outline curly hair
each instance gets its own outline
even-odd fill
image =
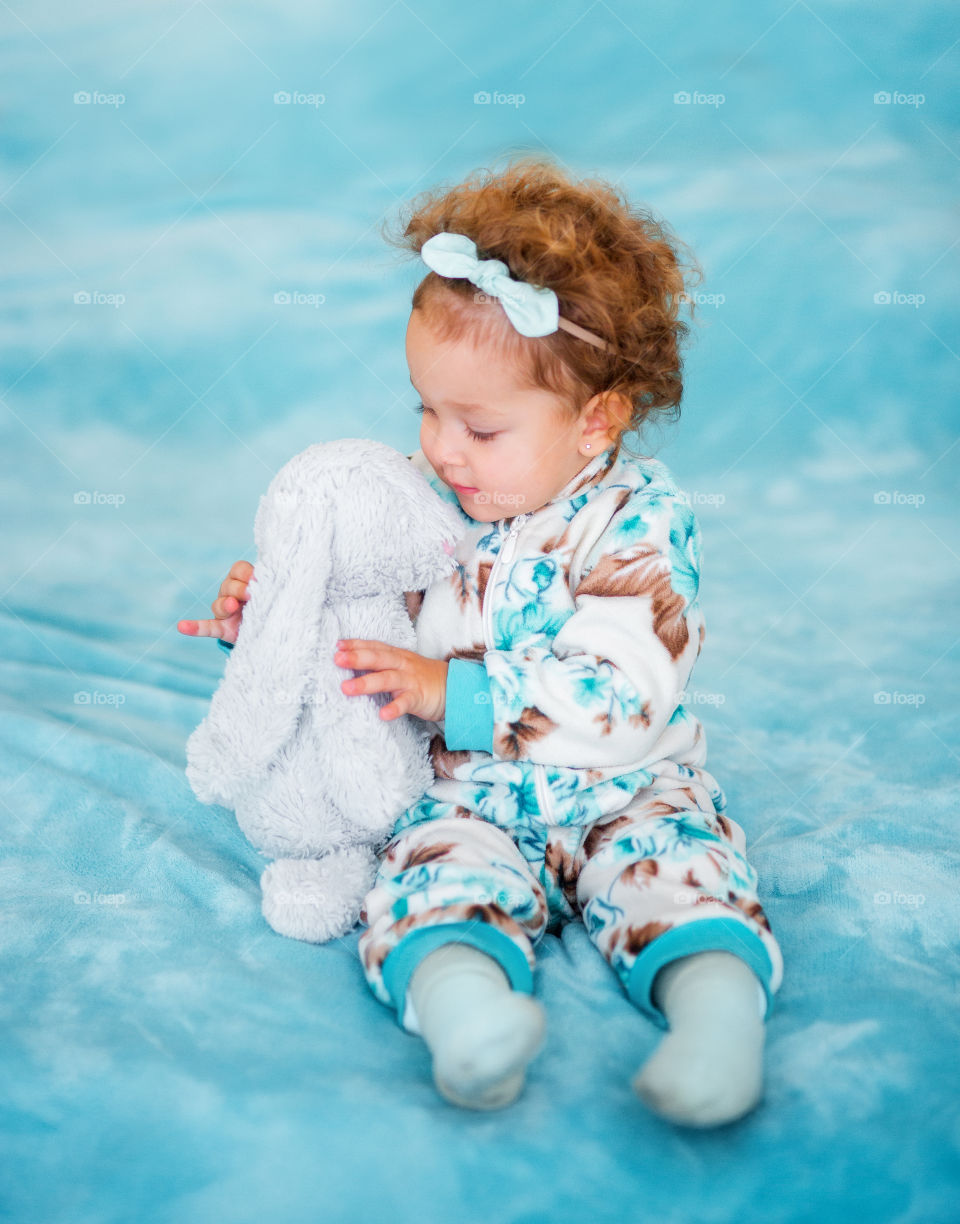
[[[403,208],[397,229],[381,226],[384,240],[417,256],[426,240],[443,231],[464,234],[476,243],[479,258],[502,259],[513,277],[555,290],[562,316],[604,338],[614,351],[606,351],[563,330],[537,339],[523,336],[511,325],[498,301],[492,311],[484,307],[485,298],[467,278],[444,278],[431,270],[413,291],[412,306],[441,340],[488,345],[518,370],[522,385],[553,391],[573,420],[597,393],[618,393],[603,400],[615,421],[615,458],[620,452],[624,433],[636,431],[655,414],[675,410],[677,420],[683,391],[681,345],[690,328],[679,316],[680,303],[694,304],[685,291],[684,265],[699,279],[703,273],[695,259],[682,266],[677,254],[684,245],[648,210],[633,206],[617,187],[600,179],[573,180],[546,154],[516,156],[503,170],[477,170],[453,187],[440,186],[419,194]]]

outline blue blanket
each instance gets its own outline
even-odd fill
[[[0,1219],[22,1222],[496,1221],[500,1224],[848,1220],[930,1224],[958,1219],[958,625],[956,247],[951,213],[957,136],[953,37],[938,5],[880,3],[863,22],[855,9],[805,5],[688,11],[595,6],[311,5],[135,7],[108,1],[89,11],[62,2],[3,15],[2,515],[0,790],[2,805]],[[356,954],[359,931],[320,948],[276,936],[259,914],[260,859],[227,811],[198,804],[184,779],[184,741],[203,716],[226,659],[213,643],[178,635],[177,619],[203,617],[232,561],[250,558],[256,504],[276,469],[310,442],[365,435],[411,452],[418,436],[402,347],[411,291],[423,270],[396,262],[377,229],[417,192],[520,147],[547,147],[576,171],[620,179],[630,198],[662,214],[705,265],[680,423],[645,438],[694,498],[703,530],[706,643],[691,686],[715,773],[742,828],[786,970],[767,1029],[765,1099],[747,1119],[709,1132],[681,1129],[654,1117],[631,1092],[629,1079],[663,1035],[634,1009],[578,923],[538,944],[537,992],[548,1012],[549,1036],[517,1104],[495,1115],[458,1111],[433,1090],[427,1051],[367,989]]]

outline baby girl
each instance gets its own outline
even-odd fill
[[[705,766],[705,731],[682,702],[705,635],[699,601],[700,529],[688,499],[662,461],[624,449],[624,437],[681,402],[684,278],[669,230],[602,180],[573,181],[545,156],[528,156],[417,198],[394,241],[430,269],[414,292],[405,352],[421,415],[420,448],[409,458],[464,519],[453,576],[406,597],[417,631],[417,653],[374,641],[340,641],[334,660],[353,674],[341,685],[346,694],[390,693],[380,717],[414,716],[430,723],[435,782],[398,820],[361,913],[360,957],[370,989],[430,1049],[435,1087],[446,1100],[470,1109],[498,1109],[516,1100],[545,1037],[545,1015],[534,995],[535,942],[578,917],[635,1006],[666,1032],[631,1083],[647,1106],[675,1123],[708,1128],[748,1114],[761,1098],[764,1025],[783,974],[782,955],[760,905],[743,829],[725,811],[727,797]],[[235,641],[253,567],[239,560],[221,586],[212,621],[180,621],[180,631]]]

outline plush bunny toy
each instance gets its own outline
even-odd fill
[[[403,593],[422,590],[454,569],[453,548],[464,528],[460,514],[437,494],[406,457],[385,444],[359,438],[310,445],[279,470],[259,503],[254,529],[257,560],[237,639],[208,713],[186,742],[187,778],[198,800],[233,808],[242,832],[261,853],[275,860],[261,874],[262,912],[280,934],[318,943],[348,932],[355,924],[377,868],[376,852],[388,841],[397,818],[434,780],[427,747],[435,726],[408,715],[385,721],[378,714],[392,694],[344,695],[339,687],[348,674],[334,663],[335,642],[341,638],[377,640],[415,651],[417,641]]]

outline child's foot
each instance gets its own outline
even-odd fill
[[[530,995],[512,990],[506,974],[495,959],[467,944],[452,942],[435,949],[420,962],[410,980],[409,991],[420,1030],[433,1056],[433,1079],[440,1094],[453,1104],[472,1109],[497,1109],[513,1103],[524,1087],[526,1065],[542,1046],[546,1021],[541,1007]]]
[[[762,1065],[765,1026],[758,1007],[758,981],[748,966],[732,953],[708,952],[681,958],[665,966],[655,979],[654,998],[671,1025],[656,1050],[631,1081],[633,1089],[648,1106],[668,1120],[689,1126],[708,1127],[731,1122],[751,1111],[762,1097]]]
[[[524,1086],[526,1065],[541,1047],[545,1031],[545,1018],[541,1005],[528,995],[511,990],[506,997],[501,996],[485,1010],[475,1012],[448,1033],[434,1050],[433,1073],[437,1090],[452,1103],[472,1109],[497,1109],[512,1103],[520,1094]]]
[[[758,1031],[739,1034],[715,1034],[712,1040],[705,1042],[701,1034],[672,1031],[665,1036],[654,1053],[632,1079],[632,1086],[639,1097],[653,1110],[669,1120],[689,1126],[708,1127],[731,1122],[750,1112],[762,1097],[762,1054],[765,1035],[762,1022],[757,1020]]]

